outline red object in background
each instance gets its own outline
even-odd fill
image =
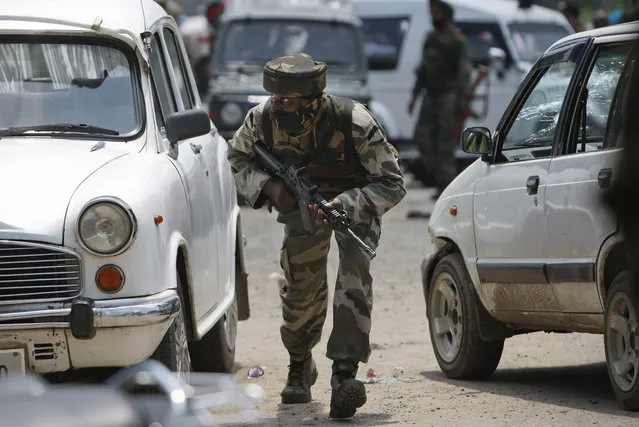
[[[225,6],[225,0],[215,0],[210,3],[206,10],[205,14],[207,19],[211,22],[216,21],[219,16],[223,13]]]
[[[374,370],[372,368],[368,370],[366,376],[368,378],[374,378],[375,376]]]

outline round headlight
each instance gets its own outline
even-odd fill
[[[135,230],[135,220],[130,210],[126,208],[122,205],[113,201],[101,200],[90,204],[83,211],[78,220],[77,227],[78,237],[86,249],[98,255],[114,255],[125,249],[132,241]]]
[[[240,123],[243,118],[243,113],[241,107],[237,103],[233,102],[225,103],[220,112],[220,117],[225,125],[234,125]]]

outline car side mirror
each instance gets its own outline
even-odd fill
[[[172,113],[167,117],[165,125],[166,137],[172,145],[176,144],[180,141],[191,138],[204,135],[211,131],[211,124],[209,116],[204,110],[198,109],[189,109],[191,110],[180,111]]]
[[[464,130],[461,137],[461,142],[462,150],[467,153],[470,154],[480,155],[492,153],[493,149],[493,143],[490,131],[487,127],[471,127]]]

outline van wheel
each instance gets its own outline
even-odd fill
[[[238,308],[235,296],[233,302],[226,312],[215,325],[212,329],[205,334],[200,341],[194,341],[189,344],[190,348],[193,365],[196,371],[207,372],[218,372],[231,373],[234,365],[238,318]]]
[[[476,294],[472,281],[468,274],[460,253],[452,253],[441,259],[436,266],[428,294],[428,318],[431,341],[438,364],[447,377],[457,379],[482,379],[491,375],[496,369],[500,360],[504,343],[504,339],[488,342],[481,339],[479,329],[479,310],[484,309]]]
[[[616,396],[628,410],[639,411],[639,331],[637,313],[638,308],[637,297],[631,278],[631,274],[627,271],[623,271],[617,275],[612,283],[606,299],[605,322],[604,336],[607,367],[612,386]]]
[[[192,371],[192,366],[188,344],[188,337],[186,327],[186,321],[184,300],[182,293],[181,281],[178,274],[177,281],[177,291],[180,298],[180,309],[172,324],[167,331],[161,342],[151,357],[152,358],[162,363],[170,370],[175,373],[180,380],[188,381],[188,373]]]

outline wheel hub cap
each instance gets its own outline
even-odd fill
[[[610,312],[606,326],[607,330],[607,337],[606,344],[608,348],[609,363],[613,374],[613,378],[618,387],[625,392],[631,391],[637,381],[639,370],[639,332],[636,314],[631,301],[626,294],[620,292],[615,295],[610,304]]]
[[[458,288],[452,276],[448,273],[444,273],[439,276],[434,284],[433,295],[430,308],[433,325],[433,334],[436,347],[441,358],[448,363],[452,362],[457,356],[461,346],[462,332],[462,308]]]

